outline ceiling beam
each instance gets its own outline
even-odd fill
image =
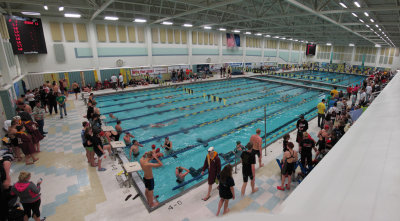
[[[157,23],[161,23],[161,22],[176,18],[181,17],[188,15],[194,14],[205,10],[208,10],[220,7],[231,4],[242,2],[242,0],[227,0],[220,2],[206,6],[201,6],[195,9],[194,9],[187,11],[171,16],[165,18],[159,19],[151,23],[153,24]]]
[[[106,9],[109,5],[115,1],[116,0],[109,0],[107,1],[101,5],[101,7],[95,11],[93,15],[91,16],[90,21],[94,20],[98,15]]]
[[[333,14],[348,13],[357,12],[374,11],[396,11],[400,10],[400,6],[377,6],[377,7],[359,8],[346,9],[334,10],[320,11],[321,14]]]
[[[371,43],[375,44],[376,43],[367,38],[345,26],[326,16],[322,14],[320,13],[322,12],[318,12],[300,3],[295,0],[284,0],[291,4],[305,11],[312,13],[318,17],[319,17],[325,20],[342,28],[366,40],[371,42]]]
[[[353,23],[340,23],[341,25],[350,26],[362,25],[363,26],[368,25],[372,26],[379,25],[391,26],[395,26],[399,25],[399,22],[378,22],[370,23],[372,22],[367,23],[355,22]]]

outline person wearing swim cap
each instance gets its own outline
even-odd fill
[[[205,170],[208,169],[208,184],[209,184],[207,196],[202,199],[206,202],[210,197],[212,186],[215,182],[221,171],[221,162],[217,152],[214,151],[214,147],[210,147],[208,150],[208,153],[205,159],[201,174],[204,175]]]
[[[163,145],[160,146],[166,150],[164,151],[168,151],[172,150],[172,143],[169,139],[169,137],[165,137],[165,141]]]
[[[163,157],[164,155],[165,154],[161,153],[159,148],[156,149],[156,145],[154,144],[152,144],[151,148],[152,146],[152,152],[158,157]]]

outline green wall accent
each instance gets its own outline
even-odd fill
[[[275,50],[265,50],[264,53],[264,57],[276,57],[277,55],[277,51]]]
[[[262,54],[262,51],[260,50],[247,50],[246,52],[246,56],[260,56],[261,58]]]
[[[93,56],[92,49],[90,48],[74,48],[75,52],[75,57],[78,58],[92,58]]]
[[[298,62],[299,60],[299,52],[292,52],[291,55],[291,62]]]
[[[155,56],[159,56],[176,55],[188,55],[188,48],[152,48],[152,55]]]
[[[4,107],[5,114],[7,119],[11,119],[14,115],[15,117],[15,112],[13,108],[11,101],[10,103],[10,98],[8,92],[8,90],[4,90],[6,91],[0,91],[0,95],[3,107],[1,108],[0,109],[3,109]]]
[[[280,51],[279,53],[279,57],[285,61],[288,62],[289,60],[289,52],[284,51]]]
[[[243,54],[243,53],[242,49],[223,49],[222,52],[223,55],[238,55],[242,56]]]
[[[147,50],[147,48],[138,48],[126,47],[122,48],[110,47],[100,47],[102,48],[97,48],[98,53],[98,57],[120,57],[139,56],[146,56],[148,55]]]
[[[219,55],[219,51],[218,49],[202,48],[192,48],[192,55]]]

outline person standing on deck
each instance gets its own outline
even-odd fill
[[[262,140],[260,136],[261,132],[261,130],[260,129],[256,129],[256,134],[252,135],[249,142],[253,144],[252,152],[253,154],[258,156],[259,158],[259,167],[263,167],[265,165],[262,162]]]
[[[203,166],[201,175],[204,175],[205,170],[208,169],[208,182],[209,186],[207,195],[202,200],[207,201],[210,197],[212,186],[215,182],[221,171],[221,162],[217,152],[214,151],[214,147],[210,147]]]
[[[323,100],[317,105],[318,113],[318,127],[323,128],[323,124],[325,117],[325,115],[326,107],[324,103],[325,103],[325,99],[321,99]],[[321,120],[322,118],[322,122]]]
[[[153,207],[158,206],[159,203],[156,201],[154,201],[154,197],[153,193],[154,187],[154,179],[152,171],[153,168],[155,168],[163,166],[162,162],[157,158],[156,154],[151,151],[148,151],[140,160],[140,164],[144,173],[143,181],[145,185],[145,195],[147,200],[150,207]],[[150,161],[154,159],[158,162],[156,163],[151,163]]]

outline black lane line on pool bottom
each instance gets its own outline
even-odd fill
[[[159,159],[162,160],[172,157],[177,158],[177,155],[192,149],[196,147],[201,145],[206,146],[207,143],[207,146],[209,142],[216,140],[220,138],[225,134],[230,134],[231,132],[239,130],[243,128],[259,121],[264,120],[264,117],[261,117],[243,124],[237,127],[226,132],[221,133],[201,142],[198,144],[191,145],[181,149],[171,152],[166,156]],[[267,118],[270,118],[274,116],[279,115],[282,110],[288,110],[296,107],[305,103],[309,102],[310,101],[303,102],[305,101],[302,101],[296,104],[292,105],[288,107],[286,106],[272,113],[267,115]],[[307,98],[305,99],[308,100],[315,96],[311,96]]]
[[[240,101],[231,104],[214,107],[217,109],[211,108],[207,109],[207,110],[195,112],[188,114],[181,115],[177,117],[171,118],[160,122],[162,123],[175,120],[180,119],[191,116],[203,113],[206,113],[213,110],[217,110],[222,108],[232,106],[241,103],[253,101],[259,99],[273,95],[278,94],[276,93],[286,92],[291,90],[300,89],[298,88],[289,88],[291,89],[283,90],[276,92],[270,93],[266,95],[253,98]],[[145,115],[139,116],[141,117],[145,116],[149,116],[155,114],[159,114],[175,110],[180,108],[174,108],[168,110],[150,113]],[[122,132],[124,132],[129,131],[140,128],[145,128],[150,126],[150,124],[146,125],[142,125],[138,127],[132,128],[127,129]],[[133,117],[131,118],[128,119],[136,119],[140,117]],[[206,103],[208,102],[203,102],[199,104]],[[125,120],[127,119],[122,119]]]
[[[158,105],[163,104],[167,105],[168,104],[177,103],[183,101],[191,100],[201,98],[204,96],[202,95],[203,96],[199,96],[187,98],[165,102],[149,105],[133,108],[121,109],[121,110],[105,112],[101,114],[105,115],[111,113],[117,113],[122,112],[135,110],[139,109],[155,107]],[[235,90],[225,91],[224,91],[216,93],[214,94],[221,94],[233,92],[238,91],[237,89],[233,89]],[[259,87],[263,87],[264,84],[260,84],[258,85],[246,88],[244,89],[250,89]],[[146,101],[157,100],[155,99],[148,99],[144,100],[138,101],[137,102]],[[123,106],[125,105],[121,105],[117,104],[118,105],[109,105],[112,106]],[[136,103],[136,100],[135,102],[131,102],[128,104],[135,103]],[[270,87],[272,88],[267,88],[269,89],[276,88],[274,87]],[[113,121],[109,121],[108,123],[112,122]],[[218,89],[214,89],[216,90],[220,89],[219,87]],[[104,105],[102,108],[105,107]],[[177,95],[180,96],[182,95]]]
[[[184,88],[184,87],[180,85],[178,86],[172,86],[167,88],[168,90],[168,91],[156,92],[158,93],[143,94],[134,96],[119,98],[115,98],[103,100],[101,101],[115,101],[132,98],[135,98],[143,96],[158,95],[158,94],[167,93],[173,91],[181,91],[176,89],[179,89]],[[214,85],[214,83],[217,85],[223,85],[234,84],[234,83],[243,81],[243,79],[239,79],[241,80],[236,80],[236,82],[232,82],[228,83],[224,82],[227,81],[229,82],[231,80],[223,80],[223,82],[217,81],[219,82],[207,82],[208,83]],[[199,88],[203,88],[208,86],[210,85],[204,85],[206,86],[196,87],[193,89]],[[195,84],[192,85],[199,85],[206,84],[206,81],[205,83]],[[164,88],[156,88],[159,90],[166,89]],[[143,90],[142,90],[138,93],[143,92]],[[170,89],[175,89],[173,90],[169,90]],[[154,89],[149,89],[152,90]],[[155,88],[154,90],[156,90]],[[113,96],[112,94],[111,96]]]
[[[144,100],[139,100],[130,102],[115,104],[105,105],[98,107],[100,108],[116,106],[123,106],[134,103],[143,103],[147,101],[155,100],[164,98],[167,96],[159,96],[161,97],[142,99]],[[216,85],[211,85],[212,89],[216,89],[215,90],[219,89],[230,88],[232,84],[233,85],[241,82],[236,82],[232,83],[227,83]],[[162,93],[158,93],[154,94],[144,94],[140,96],[136,96],[123,98],[117,99],[120,100],[148,96],[161,94]],[[181,92],[181,90],[174,90],[176,91],[163,92],[166,93],[177,92]],[[185,95],[186,93],[179,94],[173,95],[177,97]],[[248,85],[248,83],[243,83],[245,84],[239,84],[236,86]],[[208,89],[204,90],[196,91],[197,92],[202,92],[210,90]],[[224,86],[225,87],[220,87],[220,86]],[[198,89],[197,88],[193,88],[196,89]]]
[[[192,182],[200,179],[204,176],[208,174],[208,170],[207,169],[204,173],[204,175],[198,175],[198,176],[186,181],[185,181],[178,185],[172,188],[172,190],[175,190],[185,186],[186,185]],[[275,129],[269,133],[270,135],[278,131],[284,127],[296,121],[297,119],[298,118],[293,118],[293,119],[287,122],[281,126]],[[312,112],[312,111],[316,111],[314,107],[310,109],[303,115],[306,115]],[[221,166],[221,168],[227,164],[233,161],[233,159],[224,162]],[[192,171],[197,171],[201,170],[201,168],[197,169],[192,168]],[[262,136],[262,140],[264,137],[266,136]]]

